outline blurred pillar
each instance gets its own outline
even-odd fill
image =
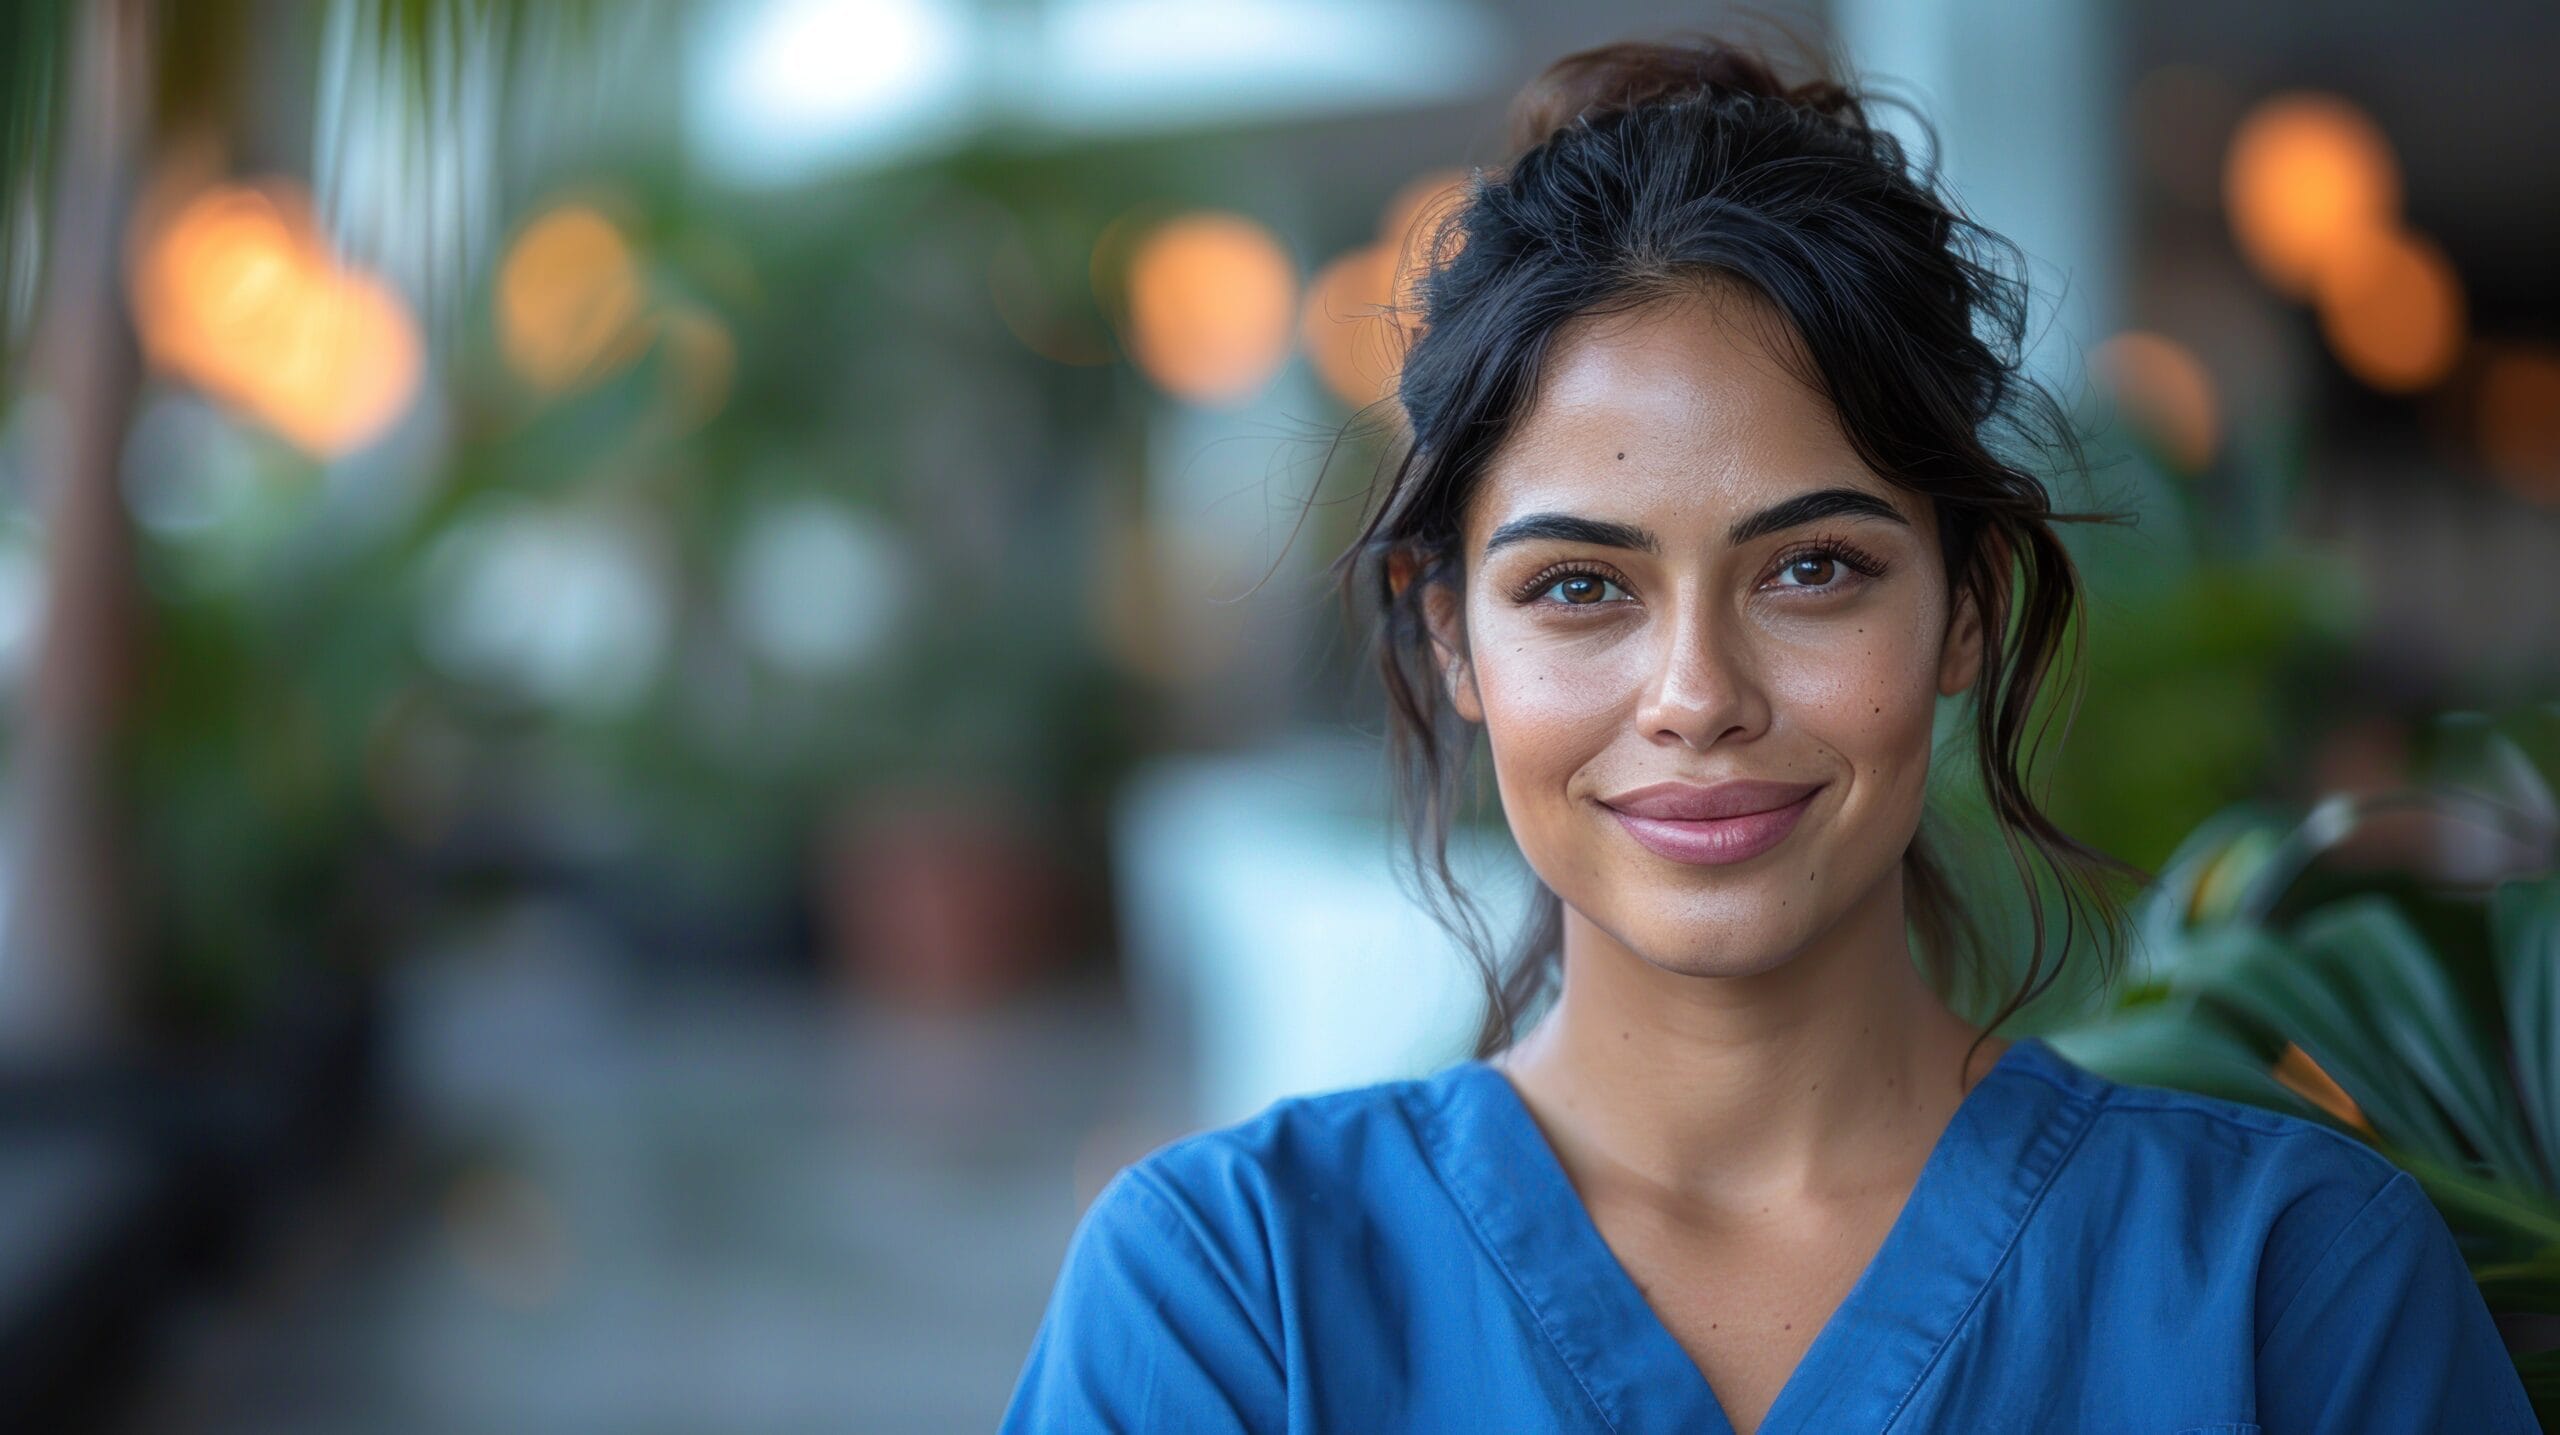
[[[101,0],[79,8],[64,82],[59,161],[46,240],[45,289],[31,386],[49,401],[49,422],[39,426],[37,472],[48,507],[46,581],[35,667],[7,765],[5,907],[0,907],[0,1053],[23,1055],[100,1046],[116,1034],[123,1014],[134,894],[122,878],[117,779],[132,682],[135,567],[132,536],[118,478],[140,364],[116,269],[151,81],[145,0]]]
[[[2031,367],[2069,402],[2086,379],[2086,348],[2121,327],[2125,303],[2123,153],[2118,126],[2127,87],[2120,70],[2125,47],[2116,29],[2116,7],[2093,0],[1833,0],[1833,30],[1863,78],[1915,103],[1938,129],[1947,184],[1972,217],[2025,250],[2033,301],[2028,335]],[[1916,148],[1922,144],[1906,113],[1883,110],[1884,123]]]

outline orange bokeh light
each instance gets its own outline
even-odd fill
[[[1463,246],[1463,230],[1453,224],[1443,229],[1442,224],[1464,201],[1472,175],[1466,170],[1444,169],[1426,173],[1407,183],[1388,201],[1379,237],[1396,257],[1394,299],[1399,321],[1411,329],[1419,308],[1418,284],[1431,269],[1446,264]]]
[[[2458,357],[2465,333],[2464,299],[2459,279],[2440,247],[2419,234],[2399,229],[2380,229],[2349,239],[2320,269],[2315,295],[2323,334],[2342,365],[2367,385],[2390,392],[2410,392],[2442,380]]]
[[[638,266],[620,229],[595,207],[574,203],[554,208],[531,222],[511,245],[498,279],[497,315],[500,344],[511,367],[540,390],[558,393],[589,383],[638,356],[648,334],[640,322],[643,296]]]
[[[2211,378],[2201,361],[2186,347],[2156,332],[2130,331],[2113,336],[2098,347],[2093,358],[2105,382],[2124,411],[2160,444],[2178,469],[2191,475],[2208,467],[2220,443],[2220,410]]]
[[[1395,294],[1397,271],[1394,254],[1383,241],[1344,253],[1325,266],[1310,285],[1301,326],[1301,339],[1322,383],[1335,395],[1355,408],[1366,407],[1391,393],[1399,373],[1404,331],[1387,309]]]
[[[2395,224],[2402,194],[2398,163],[2384,134],[2360,109],[2340,97],[2314,92],[2295,92],[2272,97],[2253,108],[2241,121],[2226,152],[2223,195],[2235,238],[2246,256],[2272,286],[2296,300],[2310,297],[2322,266],[2362,234]]]
[[[342,455],[379,436],[413,400],[423,368],[423,340],[411,312],[396,291],[372,274],[336,263],[321,239],[302,191],[283,180],[205,188],[159,221],[145,211],[129,284],[138,332],[147,359],[245,412],[311,453]]]
[[[1130,258],[1127,290],[1130,352],[1142,370],[1163,389],[1195,404],[1226,405],[1244,400],[1265,386],[1287,360],[1297,308],[1297,281],[1293,262],[1278,240],[1262,225],[1242,215],[1210,211],[1169,220],[1141,238]]]
[[[1442,223],[1464,200],[1471,174],[1450,168],[1424,174],[1401,188],[1385,208],[1377,240],[1335,258],[1311,283],[1300,334],[1321,380],[1338,398],[1357,409],[1393,394],[1405,351],[1419,327],[1422,308],[1421,282],[1432,270],[1447,263],[1464,246],[1463,230]]]

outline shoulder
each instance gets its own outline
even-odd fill
[[[1362,1183],[1393,1178],[1405,1149],[1403,1099],[1419,1082],[1393,1082],[1277,1101],[1247,1119],[1166,1142],[1113,1174],[1079,1217],[1003,1429],[1277,1430],[1285,1426],[1291,1352],[1304,1345],[1305,1289],[1358,1289],[1349,1279],[1327,1279],[1304,1258],[1310,1246],[1358,1253],[1364,1243],[1334,1239],[1330,1226],[1363,1206]]]
[[[2517,1372],[2446,1221],[2414,1177],[2351,1133],[2311,1119],[2191,1092],[2104,1078],[2070,1063],[2048,1047],[2026,1063],[2082,1115],[2080,1153],[2069,1163],[2087,1238],[2131,1255],[2151,1283],[2168,1282],[2183,1300],[2213,1302],[2217,1288],[2244,1301],[2256,1351],[2258,1417],[2266,1429],[2533,1431],[2538,1427]],[[2183,1270],[2202,1285],[2174,1281]]]
[[[2106,1204],[2123,1218],[2177,1222],[2180,1236],[2205,1249],[2246,1250],[2255,1255],[2260,1309],[2280,1312],[2339,1244],[2398,1233],[2409,1239],[2423,1238],[2425,1221],[2441,1222],[2412,1177],[2359,1137],[2319,1121],[2210,1095],[2100,1076],[2062,1058],[2038,1072],[2091,1105],[2082,1146],[2072,1162],[2079,1185],[2111,1194]]]
[[[1183,1220],[1205,1235],[1247,1225],[1263,1231],[1274,1218],[1309,1215],[1357,1203],[1365,1190],[1409,1179],[1420,1170],[1423,1158],[1418,1124],[1455,1075],[1445,1071],[1436,1077],[1408,1078],[1278,1099],[1248,1118],[1166,1142],[1123,1169],[1112,1182],[1122,1200],[1155,1206],[1159,1215]]]
[[[1276,1100],[1249,1118],[1167,1141],[1115,1172],[1084,1210],[1069,1245],[1057,1299],[1063,1309],[1099,1302],[1123,1309],[1184,1309],[1195,1322],[1221,1309],[1276,1351],[1284,1318],[1281,1271],[1295,1252],[1371,1204],[1368,1189],[1406,1178],[1416,1147],[1405,1109],[1430,1083],[1412,1079]]]
[[[2107,1078],[2064,1059],[2045,1062],[2041,1072],[2095,1105],[2089,1138],[2109,1160],[2154,1163],[2176,1172],[2199,1167],[2229,1174],[2247,1171],[2276,1182],[2281,1188],[2319,1188],[2369,1198],[2400,1171],[2368,1143],[2340,1128],[2302,1116],[2191,1091]]]

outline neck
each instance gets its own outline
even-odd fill
[[[1536,1029],[1498,1059],[1570,1167],[1648,1190],[1658,1198],[1713,1206],[1844,1195],[1913,1177],[1971,1085],[2009,1043],[1990,1039],[1959,1078],[1959,1066],[1978,1031],[1953,1013],[1919,975],[1908,952],[1898,872],[1824,936],[1763,972],[1698,977],[1664,970],[1567,909],[1560,996]]]

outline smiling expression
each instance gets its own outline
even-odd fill
[[[1453,646],[1454,595],[1434,593],[1433,627],[1458,713],[1485,728],[1507,821],[1527,861],[1575,918],[1660,968],[1695,975],[1739,975],[1777,967],[1860,912],[1899,937],[1900,861],[1922,817],[1936,698],[1965,690],[1978,671],[1980,635],[1968,603],[1954,625],[1930,503],[1875,476],[1852,448],[1827,400],[1782,368],[1769,345],[1792,341],[1778,313],[1746,290],[1681,295],[1570,322],[1555,337],[1533,401],[1484,472],[1462,526],[1464,661]],[[1606,801],[1664,781],[1711,786],[1739,779],[1818,785],[1773,846],[1712,865],[1665,855],[1664,848],[1752,834],[1671,824],[1651,844]]]

